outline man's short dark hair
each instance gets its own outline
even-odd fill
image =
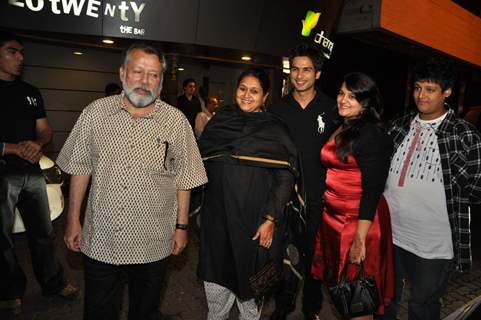
[[[450,88],[454,88],[456,76],[455,69],[452,63],[448,60],[444,58],[431,58],[426,61],[417,64],[414,70],[414,82],[422,81],[426,81],[435,83],[439,84],[442,90],[444,91]]]
[[[187,87],[188,85],[188,84],[193,82],[195,85],[196,83],[195,79],[191,78],[186,78],[183,82],[183,88]]]
[[[305,43],[301,43],[289,51],[289,61],[292,66],[292,60],[296,57],[306,56],[310,58],[313,64],[316,71],[321,71],[324,62],[324,58],[322,53],[320,49],[316,46]]]
[[[23,44],[20,38],[15,34],[11,32],[3,30],[0,30],[0,47],[3,47],[7,42],[12,41],[16,41],[21,44],[23,45]]]
[[[126,70],[127,66],[128,60],[132,51],[136,50],[140,50],[148,54],[152,54],[157,56],[162,66],[162,74],[166,71],[166,67],[167,67],[165,58],[163,54],[158,50],[154,47],[145,43],[139,42],[141,43],[133,43],[130,47],[125,50],[123,57],[123,65]]]
[[[105,87],[105,96],[107,96],[116,95],[121,93],[122,89],[117,83],[111,82],[112,83],[108,83]]]

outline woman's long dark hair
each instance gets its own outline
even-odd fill
[[[367,123],[373,123],[379,125],[381,121],[380,116],[382,112],[382,103],[379,90],[375,82],[368,75],[358,72],[354,72],[344,76],[343,82],[348,90],[352,92],[355,98],[360,104],[362,108],[361,112],[357,117],[346,120],[339,116],[338,120],[341,125],[341,130],[335,138],[336,148],[336,155],[341,161],[346,162],[349,154],[352,154],[353,150],[353,144],[359,140],[359,131],[361,127]]]

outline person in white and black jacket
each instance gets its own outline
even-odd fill
[[[403,279],[408,278],[411,284],[411,295],[408,308],[409,319],[440,319],[440,298],[446,293],[448,282],[448,273],[453,267],[459,271],[467,271],[471,266],[470,231],[470,206],[481,201],[481,136],[473,125],[457,117],[454,112],[445,101],[452,93],[455,77],[453,66],[447,61],[439,58],[430,60],[417,66],[414,73],[414,89],[413,96],[417,111],[395,120],[389,132],[394,141],[395,150],[392,159],[389,175],[384,193],[390,208],[392,219],[396,279],[396,300],[385,315],[385,319],[395,319],[403,287]]]

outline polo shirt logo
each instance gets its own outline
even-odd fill
[[[322,116],[325,114],[323,113],[321,114],[319,114],[317,118],[318,125],[318,129],[317,130],[319,134],[322,134],[324,132],[325,128],[325,123]]]
[[[37,100],[36,98],[27,96],[27,100],[30,106],[34,106],[37,107],[38,105]]]

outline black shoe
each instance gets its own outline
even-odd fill
[[[21,313],[21,299],[17,298],[17,299],[8,300],[4,300],[0,301],[0,319],[11,320],[13,320],[17,318],[15,317]]]

